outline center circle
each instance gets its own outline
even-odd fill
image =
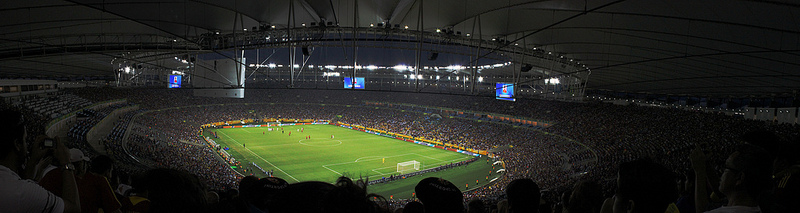
[[[339,140],[323,139],[302,139],[304,140],[299,140],[298,143],[309,146],[328,147],[341,145],[343,143]]]

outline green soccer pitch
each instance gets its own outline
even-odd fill
[[[213,139],[222,146],[230,148],[227,152],[241,163],[237,171],[243,174],[264,177],[264,173],[249,164],[254,163],[267,171],[272,170],[274,176],[282,178],[291,183],[303,181],[315,181],[334,182],[339,176],[347,176],[355,180],[361,177],[375,180],[397,174],[397,163],[415,160],[421,163],[420,170],[471,159],[473,156],[421,145],[332,125],[297,125],[295,126],[271,127],[274,131],[268,131],[267,127],[216,129],[208,129],[203,135],[213,137],[211,131],[217,132],[218,139]],[[484,157],[468,165],[420,175],[406,179],[368,186],[369,192],[379,194],[387,198],[401,199],[410,198],[416,183],[423,178],[432,176],[445,178],[465,190],[471,189],[485,184],[496,177],[492,164]]]

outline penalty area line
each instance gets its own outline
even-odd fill
[[[291,175],[280,168],[276,166],[267,160],[256,154],[251,150],[250,149],[245,147],[244,149],[251,153],[253,155],[267,163],[276,168],[280,171],[288,176],[298,182],[300,182],[300,181]],[[237,140],[229,136],[225,133],[221,131],[219,132],[221,133],[232,140],[236,143],[240,145],[242,144],[237,141]]]
[[[327,167],[328,166],[323,165],[322,167],[331,171],[335,173],[336,173],[341,176],[343,174],[341,173],[336,171]]]

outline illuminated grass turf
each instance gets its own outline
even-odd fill
[[[219,138],[214,140],[224,147],[230,147],[229,153],[244,165],[255,163],[265,170],[273,170],[275,176],[280,177],[291,183],[302,181],[317,181],[332,182],[343,175],[356,179],[364,177],[374,180],[399,174],[396,170],[397,163],[415,160],[421,162],[421,169],[426,169],[473,158],[473,156],[420,145],[331,125],[300,125],[296,126],[284,126],[282,134],[280,127],[273,131],[267,131],[266,127],[254,128],[214,129],[205,132],[206,137],[210,135],[210,131],[216,131]],[[472,166],[427,174],[425,176],[452,176],[454,182],[474,183],[476,179],[484,182],[492,165],[482,158]],[[371,192],[384,191],[387,198],[393,194],[409,194],[409,196],[394,196],[397,198],[410,196],[409,189],[413,191],[413,187],[419,179],[409,180],[371,186]],[[245,175],[253,174],[259,177],[265,177],[262,173],[251,168]],[[296,131],[301,128],[305,128],[303,132]],[[310,140],[305,138],[311,136]]]

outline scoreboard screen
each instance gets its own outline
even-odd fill
[[[181,86],[181,80],[182,76],[180,75],[169,75],[168,84],[168,88],[180,88]]]
[[[347,89],[365,89],[365,82],[364,77],[358,77],[352,78],[348,77],[344,77],[344,88]]]
[[[514,84],[512,83],[496,83],[496,99],[510,101],[515,101],[514,94]]]

